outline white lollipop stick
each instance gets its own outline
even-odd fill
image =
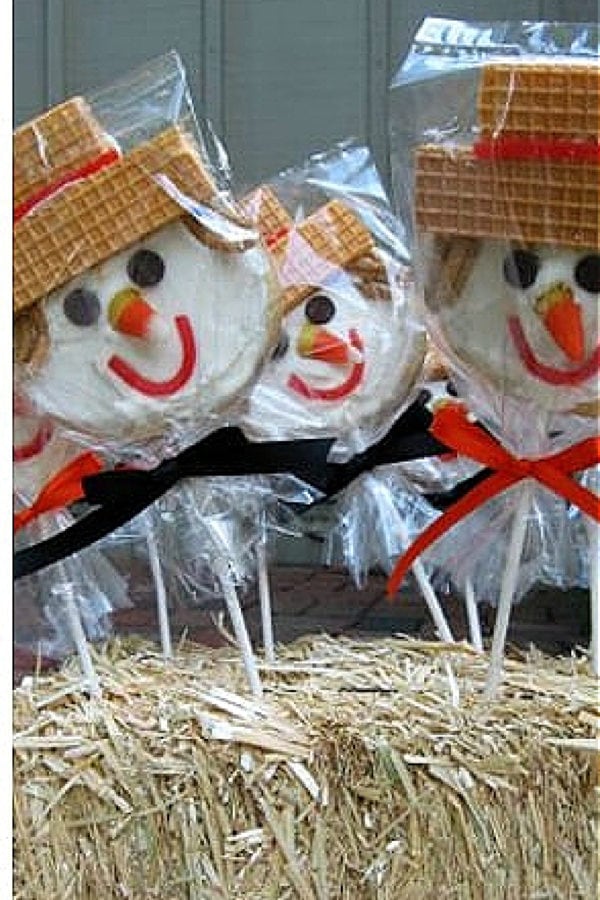
[[[480,622],[475,594],[471,579],[467,578],[465,584],[465,602],[468,622],[470,641],[474,648],[479,652],[483,652],[483,642]]]
[[[411,569],[420,588],[433,620],[439,637],[445,642],[454,644],[454,639],[430,580],[426,574],[423,564],[417,559],[413,564]],[[370,484],[370,489],[377,495],[379,504],[386,510],[386,517],[390,519],[398,533],[403,547],[409,546],[410,538],[406,525],[388,496],[387,491],[380,490],[376,479],[368,475],[367,480]]]
[[[259,699],[264,695],[254,655],[235,586],[231,576],[227,560],[218,554],[214,560],[215,571],[222,587],[225,600],[234,631],[235,636],[241,651],[245,670],[252,694]]]
[[[262,536],[256,547],[256,551],[259,597],[261,614],[261,621],[265,658],[268,663],[275,662],[275,656],[271,599],[270,584],[267,565],[266,541]]]
[[[586,517],[586,525],[588,534],[590,559],[589,564],[590,585],[591,639],[590,651],[592,670],[595,676],[600,676],[600,639],[599,635],[600,623],[600,544],[600,527],[596,521]]]
[[[506,564],[501,587],[492,642],[491,655],[486,682],[484,689],[484,696],[489,699],[494,697],[501,681],[502,675],[504,651],[513,600],[517,585],[522,551],[527,527],[527,523],[532,497],[532,486],[530,481],[523,489],[513,519],[510,541],[507,553]]]
[[[146,539],[149,556],[149,560],[155,588],[160,639],[162,652],[164,659],[171,659],[173,656],[171,635],[166,590],[156,539],[151,527],[146,531]]]
[[[88,644],[82,623],[80,613],[73,596],[73,589],[67,585],[61,593],[61,598],[64,602],[69,631],[77,652],[87,689],[91,696],[99,697],[101,691],[98,677],[94,668]]]
[[[438,635],[442,641],[449,643],[454,643],[454,638],[432,585],[430,580],[426,574],[424,567],[421,561],[417,558],[411,568],[417,582],[425,600],[435,625]],[[409,534],[403,522],[398,515],[397,519],[401,542],[405,547],[409,545]]]

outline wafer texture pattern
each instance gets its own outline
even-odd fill
[[[323,286],[336,270],[343,269],[356,260],[370,253],[375,245],[370,231],[346,205],[334,199],[307,218],[291,232],[290,237],[285,237],[271,248],[280,282],[284,291],[282,303],[284,313],[292,309],[317,287]]]
[[[271,188],[267,186],[260,186],[242,199],[241,207],[251,221],[258,229],[262,237],[269,245],[287,236],[287,232],[292,225],[292,219]]]
[[[89,162],[104,152],[114,148],[114,142],[102,129],[83,98],[75,97],[52,109],[16,130],[13,137],[13,201],[15,208],[27,198],[49,184],[58,180],[74,168]]]
[[[575,134],[597,140],[600,129],[600,66],[575,64],[525,63],[517,67],[509,63],[497,63],[484,68],[479,92],[478,115],[481,133],[487,136],[496,136],[503,133],[524,134],[548,134],[554,137],[570,137]]]

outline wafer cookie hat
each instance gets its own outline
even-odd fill
[[[478,103],[478,135],[473,145],[425,145],[418,150],[416,165],[416,218],[419,229],[435,233],[487,238],[502,238],[528,243],[576,247],[598,247],[600,232],[599,205],[600,66],[593,63],[569,62],[532,63],[511,61],[486,64],[482,70]]]
[[[390,275],[382,258],[377,255],[375,241],[370,231],[350,207],[340,200],[331,200],[296,225],[270,186],[261,186],[243,199],[243,206],[250,219],[255,222],[272,256],[281,291],[280,304],[284,315],[337,275],[344,274],[361,280],[361,289],[366,295],[381,296]],[[380,286],[379,294],[374,290],[376,283]]]
[[[178,55],[169,54],[91,98],[75,98],[33,120],[15,133],[14,278],[15,351],[25,391],[42,414],[50,415],[80,439],[122,454],[125,438],[132,453],[159,457],[197,439],[232,415],[263,360],[276,333],[272,267],[256,231],[236,207],[223,180],[217,186],[216,177],[223,172],[225,153],[220,146],[212,156],[192,107]]]
[[[595,412],[598,389],[598,297],[600,290],[600,68],[598,61],[557,58],[548,61],[515,59],[486,63],[479,71],[476,132],[472,144],[445,141],[418,146],[415,159],[415,219],[420,240],[426,244],[425,298],[430,311],[439,317],[445,337],[459,356],[489,372],[506,392],[532,398],[546,408]]]

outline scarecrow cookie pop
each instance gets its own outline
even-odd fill
[[[485,438],[463,417],[441,411],[438,435],[451,446],[496,471],[466,504],[461,501],[413,550],[419,552],[471,509],[479,519],[478,534],[486,538],[486,501],[516,485],[500,498],[505,519],[509,509],[506,552],[487,689],[490,695],[498,685],[507,626],[528,529],[537,503],[548,502],[547,490],[573,503],[597,523],[599,511],[598,497],[578,484],[574,475],[598,461],[597,428],[600,360],[598,304],[600,289],[599,206],[599,135],[600,67],[597,59],[518,59],[485,63],[479,71],[478,122],[473,142],[426,144],[417,149],[415,192],[416,224],[422,257],[425,298],[433,335],[452,362],[475,414],[500,441]],[[593,589],[593,665],[597,672],[597,594]]]
[[[77,438],[112,454],[114,459],[152,463],[194,442],[223,422],[248,387],[269,348],[274,328],[270,264],[256,234],[218,191],[195,131],[192,109],[179,109],[187,91],[179,60],[172,56],[171,95],[165,98],[165,79],[136,111],[136,130],[118,107],[112,125],[109,90],[98,105],[76,97],[21,128],[14,134],[14,287],[15,349],[27,392],[42,412],[50,415]],[[141,75],[136,73],[134,96],[141,96]]]
[[[344,191],[295,224],[271,188],[265,185],[246,198],[245,207],[258,226],[274,258],[283,317],[280,342],[250,396],[250,410],[244,427],[259,439],[277,435],[284,437],[332,436],[342,454],[364,449],[381,435],[413,397],[425,354],[425,340],[422,328],[413,319],[411,305],[413,285],[410,269],[395,255],[382,247],[377,240],[377,211],[371,210],[364,217],[340,198]],[[442,640],[454,640],[433,588],[419,561],[413,569]]]

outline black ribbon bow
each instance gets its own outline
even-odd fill
[[[200,477],[287,474],[294,475],[320,492],[324,499],[330,499],[361,474],[382,465],[438,455],[448,449],[427,433],[432,417],[422,401],[416,401],[394,424],[387,434],[377,443],[344,463],[329,463],[328,458],[334,439],[314,439],[257,443],[249,440],[239,428],[229,427],[220,429],[151,470],[122,468],[86,477],[83,481],[85,499],[94,509],[57,535],[14,554],[13,576],[15,580],[43,569],[87,547],[133,519],[183,479]]]

